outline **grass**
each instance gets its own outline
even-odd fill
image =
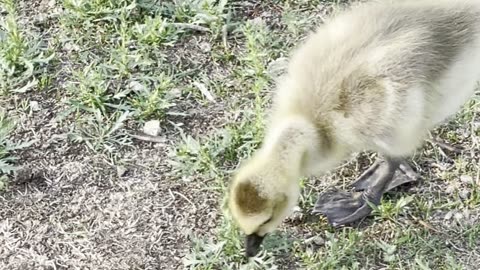
[[[321,179],[303,179],[300,209],[266,240],[263,253],[249,261],[244,260],[243,237],[225,209],[225,197],[231,174],[260,145],[274,80],[282,73],[291,50],[314,26],[349,1],[272,1],[254,2],[200,0],[166,1],[144,0],[86,0],[34,1],[28,5],[14,0],[0,0],[0,8],[0,120],[0,196],[2,200],[0,234],[3,238],[1,253],[8,257],[0,265],[9,269],[41,268],[152,269],[162,268],[175,269],[474,269],[480,261],[478,217],[480,200],[478,151],[480,131],[478,98],[468,103],[455,119],[433,131],[434,136],[467,150],[461,156],[428,143],[411,158],[424,180],[419,184],[399,189],[383,198],[383,202],[359,228],[331,229],[324,219],[308,215],[318,193],[332,185],[340,187],[353,180],[375,158],[369,153],[359,154]],[[160,120],[159,144],[141,140],[135,136],[149,120]]]
[[[44,74],[45,70],[45,66],[55,55],[47,48],[42,40],[36,35],[20,27],[18,23],[19,18],[14,0],[2,0],[2,9],[8,14],[0,20],[1,29],[0,34],[0,93],[11,92],[24,93],[36,86],[42,88],[48,84],[48,75]]]
[[[14,121],[4,112],[0,111],[0,191],[6,189],[8,184],[9,176],[20,168],[14,162],[18,159],[11,153],[17,150],[20,150],[29,146],[33,143],[31,142],[13,142],[8,138],[11,134],[15,127]]]
[[[7,139],[7,137],[12,130],[13,126],[12,122],[8,119],[7,119],[5,114],[1,112],[0,117],[0,190],[3,190],[5,187],[7,179],[7,174],[12,172],[17,168],[11,163],[14,161],[14,157],[10,156],[10,152],[12,151],[12,147]]]

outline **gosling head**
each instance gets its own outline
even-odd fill
[[[231,186],[229,200],[229,208],[233,218],[240,228],[246,235],[245,248],[247,257],[254,257],[258,252],[265,236],[275,230],[292,210],[296,204],[299,194],[299,186],[282,174],[282,170],[277,170],[273,167],[267,168],[264,166],[259,166],[257,162],[253,161],[250,165],[242,168],[234,178]]]

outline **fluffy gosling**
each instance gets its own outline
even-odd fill
[[[456,113],[473,94],[480,75],[480,0],[420,0],[416,1],[386,1],[362,4],[341,13],[322,25],[297,48],[290,60],[287,74],[278,82],[265,138],[261,147],[235,174],[229,193],[229,208],[236,222],[246,235],[246,252],[248,257],[256,255],[264,237],[276,229],[297,203],[300,191],[298,181],[301,177],[317,175],[332,169],[352,153],[366,150],[375,151],[383,157],[354,182],[352,193],[333,191],[320,195],[313,212],[326,215],[332,225],[341,226],[365,217],[372,212],[366,201],[379,205],[383,193],[404,182],[395,180],[394,173],[401,170],[413,179],[415,174],[404,159],[412,154],[422,143],[430,130]]]

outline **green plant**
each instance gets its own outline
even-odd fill
[[[0,93],[14,92],[23,93],[28,91],[37,86],[38,82],[37,75],[42,73],[42,68],[53,59],[55,54],[44,48],[44,44],[39,37],[21,28],[18,22],[18,18],[15,1],[11,0],[2,0],[0,3],[2,8],[6,11],[7,15],[0,19]]]
[[[8,175],[19,169],[19,167],[15,164],[18,158],[12,154],[12,152],[26,148],[30,146],[37,141],[34,140],[25,142],[13,142],[8,138],[10,134],[15,128],[15,124],[13,120],[8,117],[6,113],[5,113],[0,110],[0,190],[4,189],[8,182]]]
[[[79,121],[76,129],[68,134],[73,142],[84,142],[91,150],[113,152],[118,145],[123,146],[127,146],[131,144],[130,139],[124,130],[121,129],[131,113],[127,112],[123,112],[113,113],[110,117],[105,117],[100,110],[95,110],[93,114],[84,115]]]
[[[4,113],[0,112],[0,174],[7,174],[13,172],[16,168],[12,163],[17,159],[9,155],[11,151],[13,151],[16,147],[10,143],[10,142],[7,138],[9,134],[14,128],[14,124],[12,120],[8,119]]]

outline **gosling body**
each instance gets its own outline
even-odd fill
[[[368,215],[371,210],[365,201],[372,201],[378,205],[383,192],[396,186],[393,173],[400,170],[411,176],[413,171],[404,160],[420,146],[431,129],[451,117],[473,96],[480,74],[480,1],[472,0],[396,1],[361,4],[339,14],[323,24],[292,53],[287,72],[278,82],[263,144],[251,159],[241,166],[234,177],[229,194],[229,206],[234,218],[247,235],[247,246],[255,246],[246,255],[255,255],[259,244],[259,239],[276,229],[297,203],[299,192],[298,181],[300,177],[318,175],[332,169],[352,153],[366,150],[375,151],[384,157],[383,161],[375,164],[354,182],[353,186],[358,193],[349,195],[333,193],[319,198],[313,212],[325,214],[334,226],[350,223]]]

